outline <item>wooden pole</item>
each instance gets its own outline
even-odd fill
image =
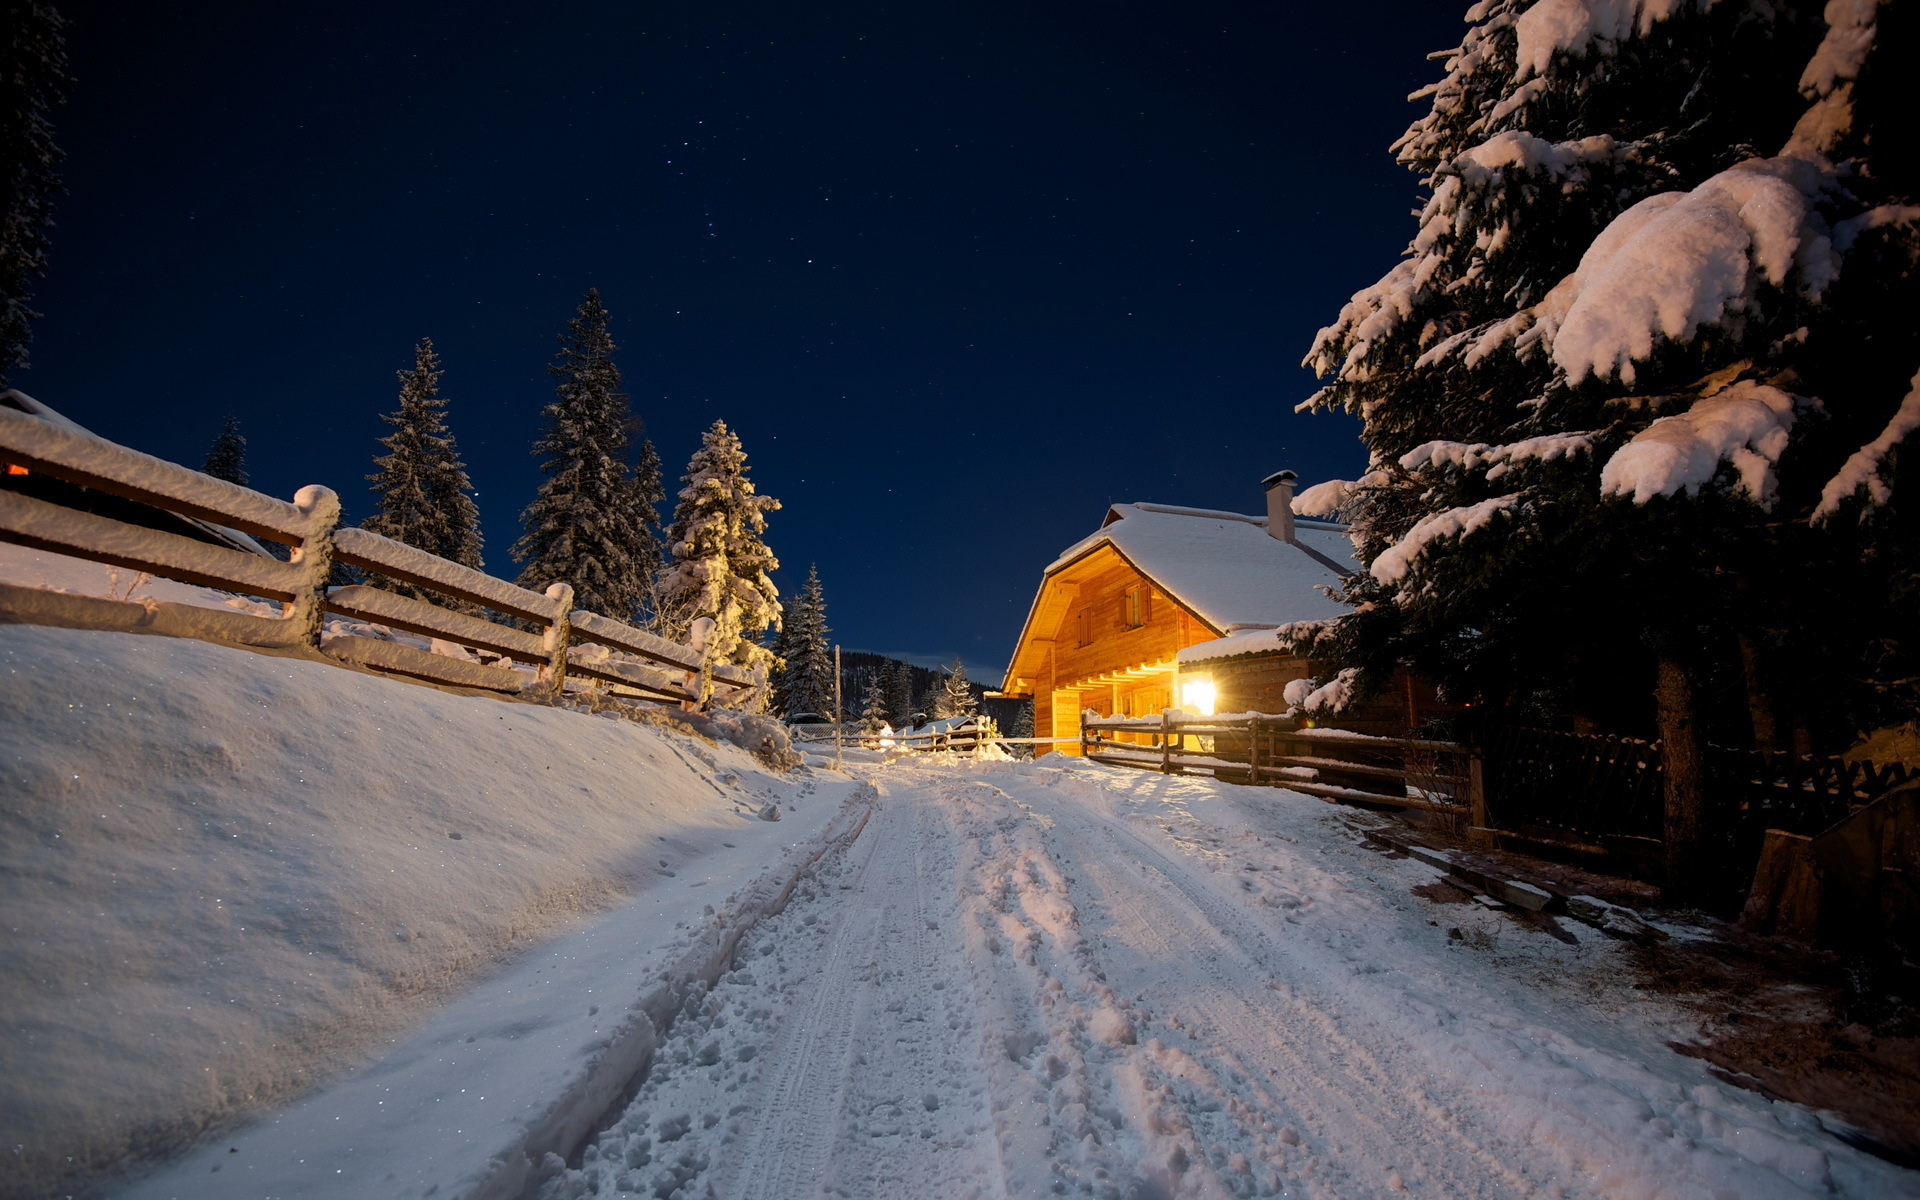
[[[340,502],[335,492],[321,485],[308,485],[297,492],[292,503],[306,515],[307,529],[300,545],[293,549],[289,562],[301,571],[300,590],[297,596],[283,606],[283,615],[292,630],[292,641],[316,650],[320,647],[326,594],[333,564],[333,536],[340,520]]]
[[[1162,735],[1162,765],[1161,769],[1163,774],[1171,774],[1172,735],[1171,730],[1172,723],[1171,710],[1163,708],[1162,715],[1163,724]]]
[[[842,764],[843,733],[844,717],[842,706],[841,659],[841,648],[839,644],[834,645],[834,665],[835,669],[834,686],[835,750],[835,768],[840,768]]]
[[[571,635],[571,616],[574,594],[572,586],[565,582],[554,582],[545,590],[545,594],[555,605],[556,611],[543,633],[543,646],[549,659],[543,673],[547,687],[556,695],[563,692],[567,672],[569,647]]]
[[[1468,838],[1470,844],[1485,847],[1494,845],[1496,840],[1491,831],[1484,776],[1484,755],[1476,746],[1468,752],[1467,771],[1470,828]]]

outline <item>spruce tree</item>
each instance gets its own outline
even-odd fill
[[[657,457],[649,458],[650,447],[642,445],[640,475],[631,460],[632,440],[638,429],[613,358],[616,348],[608,330],[609,316],[596,290],[589,290],[561,339],[562,349],[550,372],[558,380],[555,399],[543,412],[548,426],[534,446],[545,478],[521,518],[525,532],[512,553],[523,565],[519,585],[538,591],[559,580],[573,585],[576,606],[628,622],[647,622],[651,583],[662,557],[654,529],[658,491]],[[649,460],[655,473],[650,481],[644,474]]]
[[[639,568],[643,573],[644,590],[643,611],[636,616],[636,623],[650,631],[658,632],[661,626],[658,587],[664,560],[664,551],[656,531],[659,507],[665,496],[661,461],[652,440],[643,438],[634,472],[633,491],[639,504],[645,537],[637,549]]]
[[[229,416],[224,421],[222,432],[218,434],[211,445],[201,468],[202,473],[245,487],[249,479],[245,463],[246,439],[240,432],[240,425],[237,417]]]
[[[378,470],[367,477],[377,498],[376,513],[365,522],[366,529],[477,570],[484,567],[478,508],[454,438],[445,422],[447,399],[438,392],[443,371],[430,339],[423,338],[416,346],[414,367],[396,372],[400,382],[399,409],[381,418],[395,430],[378,441],[388,452],[373,459]],[[380,578],[379,585],[402,594],[445,603],[437,594],[403,581]]]
[[[659,599],[663,632],[681,639],[694,621],[705,617],[713,622],[706,644],[710,660],[753,668],[771,665],[774,654],[751,636],[781,623],[778,593],[768,573],[779,565],[763,538],[767,512],[780,508],[779,500],[758,495],[746,472],[746,456],[736,435],[718,419],[703,436],[703,444],[690,461],[667,537],[672,559],[660,576]]]
[[[865,702],[860,715],[860,732],[867,737],[881,734],[890,725],[890,716],[884,686],[878,677],[870,681],[865,693]]]
[[[64,156],[52,137],[51,114],[64,100],[70,80],[64,41],[65,21],[51,5],[35,0],[5,0],[0,5],[0,389],[6,388],[9,370],[27,365],[32,322],[38,315],[30,306],[33,281],[45,276],[52,206],[61,188],[56,168]]]
[[[1431,192],[1405,260],[1353,299],[1316,341],[1307,363],[1334,380],[1306,406],[1344,409],[1361,417],[1370,470],[1358,483],[1316,497],[1348,505],[1364,570],[1348,582],[1352,616],[1298,633],[1298,644],[1334,666],[1358,667],[1362,693],[1404,663],[1438,677],[1451,695],[1524,720],[1648,714],[1665,747],[1668,878],[1676,898],[1704,885],[1714,835],[1705,805],[1702,687],[1740,645],[1797,643],[1810,679],[1828,662],[1859,661],[1834,647],[1833,597],[1858,575],[1860,534],[1833,517],[1867,510],[1868,539],[1906,519],[1890,512],[1899,438],[1920,419],[1908,379],[1920,362],[1914,326],[1885,314],[1914,311],[1913,160],[1876,161],[1869,84],[1897,73],[1911,43],[1876,38],[1873,5],[1829,5],[1830,30],[1805,7],[1683,6],[1613,22],[1601,8],[1495,0],[1478,6],[1425,115],[1396,146]],[[1865,598],[1882,635],[1892,628],[1882,596]],[[1888,549],[1886,570],[1911,555]],[[1620,685],[1639,679],[1637,705]]]
[[[897,729],[904,729],[911,725],[916,711],[914,689],[913,670],[908,663],[895,661],[885,676],[885,694],[890,723]]]
[[[833,661],[828,639],[823,589],[815,567],[811,567],[801,591],[787,603],[779,637],[771,649],[780,663],[772,677],[774,710],[789,718],[801,713],[833,714]]]
[[[973,716],[977,713],[978,705],[967,677],[963,662],[956,656],[944,679],[935,700],[936,715],[942,719],[961,719]]]

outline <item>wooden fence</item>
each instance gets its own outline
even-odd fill
[[[1587,735],[1527,728],[1506,728],[1488,739],[1490,819],[1500,830],[1590,853],[1602,852],[1639,859],[1650,871],[1663,833],[1664,782],[1660,743],[1609,735]],[[1879,764],[1830,757],[1708,746],[1709,824],[1721,846],[1714,858],[1727,862],[1736,875],[1756,859],[1768,828],[1809,836],[1828,829],[1868,802],[1920,773],[1900,763]]]
[[[14,409],[0,405],[0,456],[8,465],[291,547],[288,562],[123,521],[9,490],[0,490],[0,540],[282,603],[279,617],[150,601],[167,631],[262,647],[306,649],[346,663],[421,679],[509,694],[528,687],[527,673],[501,663],[532,664],[539,686],[558,692],[570,678],[649,699],[689,703],[746,700],[762,687],[759,676],[732,665],[708,663],[701,651],[572,606],[572,587],[562,582],[537,593],[360,528],[339,528],[339,498],[324,486],[308,485],[286,502]],[[328,612],[494,655],[492,664],[324,628]],[[423,588],[439,602],[416,599],[366,584],[329,588],[335,562]],[[31,612],[50,603],[31,589],[7,587],[9,606]]]
[[[1203,772],[1229,781],[1275,785],[1336,801],[1394,805],[1463,816],[1477,827],[1485,825],[1486,800],[1481,756],[1467,745],[1441,740],[1380,737],[1341,730],[1305,727],[1289,718],[1264,714],[1193,716],[1168,711],[1154,717],[1083,717],[1082,754],[1093,760],[1172,773]]]
[[[952,729],[915,733],[874,735],[862,732],[858,726],[844,725],[836,735],[834,724],[793,726],[795,744],[834,744],[837,740],[846,747],[874,750],[899,750],[905,752],[945,752],[968,756],[991,744],[1004,742],[992,718],[981,716]]]
[[[1301,727],[1288,718],[1259,714],[1205,717],[1169,713],[1154,717],[1083,718],[1082,753],[1097,761],[1172,773],[1201,772],[1231,781],[1273,785],[1337,801],[1418,809],[1456,816],[1476,841],[1517,841],[1527,849],[1605,859],[1610,869],[1657,879],[1663,830],[1664,786],[1658,742],[1524,728],[1501,728],[1482,747],[1441,740],[1378,737],[1339,730]],[[1710,746],[1708,754],[1710,825],[1720,847],[1713,860],[1725,866],[1725,887],[1742,894],[1768,829],[1815,835],[1920,772],[1904,766]]]

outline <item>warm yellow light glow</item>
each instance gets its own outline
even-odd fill
[[[1216,693],[1215,685],[1210,677],[1202,676],[1182,679],[1180,683],[1180,708],[1199,715],[1213,715],[1215,711]]]

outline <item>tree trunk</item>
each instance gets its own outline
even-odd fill
[[[1668,634],[1659,641],[1655,695],[1664,782],[1664,805],[1665,899],[1681,903],[1697,900],[1706,891],[1710,866],[1706,861],[1706,777],[1705,747],[1700,732],[1692,667],[1679,638]]]
[[[1749,634],[1742,633],[1737,637],[1752,731],[1754,748],[1762,750],[1775,750],[1779,748],[1777,725],[1771,696],[1766,688],[1761,668],[1759,648]]]

